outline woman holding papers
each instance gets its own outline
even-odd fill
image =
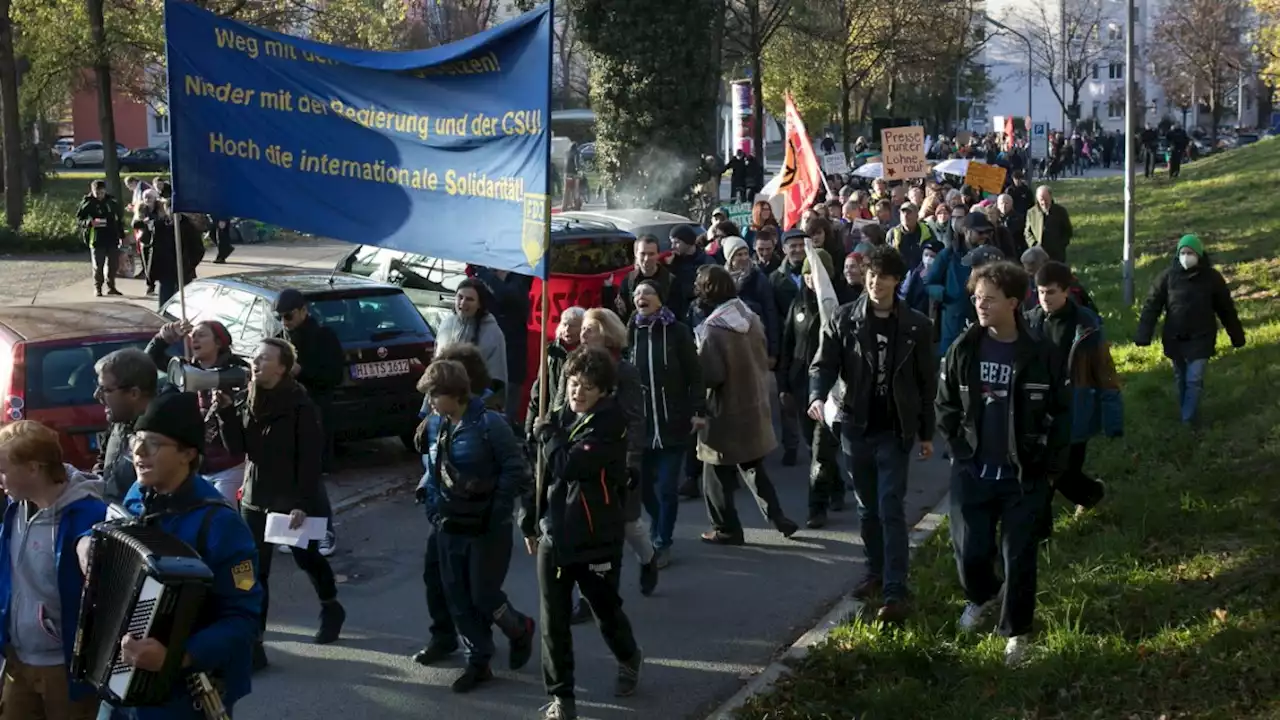
[[[236,406],[227,394],[220,394],[218,419],[226,449],[248,456],[240,510],[259,547],[259,580],[263,590],[261,625],[265,634],[269,596],[268,580],[273,554],[265,539],[268,513],[288,514],[290,529],[300,529],[308,517],[327,518],[330,514],[326,495],[320,485],[323,434],[317,409],[302,386],[294,380],[290,371],[296,361],[295,351],[287,341],[272,337],[262,342],[252,360],[252,383],[246,401]],[[313,640],[320,645],[337,641],[346,615],[338,600],[334,575],[326,559],[319,553],[319,537],[312,537],[304,546],[291,548],[296,563],[309,577],[321,603],[320,627]],[[255,669],[267,665],[260,637],[254,655]]]

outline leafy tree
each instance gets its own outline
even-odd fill
[[[780,28],[764,51],[762,62],[762,83],[764,107],[774,117],[783,118],[785,105],[785,94],[790,91],[807,128],[815,132],[838,117],[841,103],[839,44],[814,41],[808,28],[812,28],[824,20],[815,14],[811,3],[797,2],[791,22]]]
[[[753,102],[752,144],[756,155],[762,153],[764,133],[764,55],[776,35],[787,21],[792,10],[794,0],[726,0],[723,6],[726,12],[726,24],[722,38],[725,55],[739,68],[745,68],[751,82]]]
[[[1241,73],[1247,72],[1251,51],[1247,38],[1250,29],[1250,9],[1244,0],[1186,0],[1166,7],[1155,24],[1150,54],[1156,77],[1172,98],[1186,92],[1188,81],[1193,85],[1196,95],[1208,108],[1212,119],[1210,131],[1211,139],[1216,140],[1220,121]]]
[[[591,58],[591,102],[596,114],[596,164],[617,202],[687,213],[691,186],[705,177],[699,159],[709,133],[706,124],[713,120],[716,98],[705,90],[711,85],[705,73],[712,72],[713,0],[569,0],[580,37]]]

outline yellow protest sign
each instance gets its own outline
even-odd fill
[[[1006,168],[999,166],[985,164],[971,159],[963,180],[964,184],[992,194],[999,194],[1003,190],[1007,172]]]
[[[924,146],[924,131],[922,126],[905,126],[907,127],[884,128],[881,132],[881,139],[883,171],[883,179],[891,181],[925,177],[928,173],[928,164],[926,160]]]

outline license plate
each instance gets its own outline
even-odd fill
[[[410,361],[406,359],[353,364],[350,370],[352,378],[358,380],[390,377],[404,375],[410,373]]]

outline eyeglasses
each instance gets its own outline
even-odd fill
[[[972,303],[977,307],[992,307],[997,306],[1001,299],[990,297],[983,297],[975,295],[970,298]]]
[[[132,451],[135,455],[146,456],[150,456],[155,454],[165,447],[177,447],[177,443],[159,438],[145,437],[135,435],[130,438],[129,444]]]
[[[99,385],[94,390],[94,396],[106,396],[116,392],[132,389],[132,386],[122,386],[110,387]]]
[[[294,315],[295,311],[289,311],[281,313],[275,313],[276,319],[280,321],[288,321],[292,319]]]

